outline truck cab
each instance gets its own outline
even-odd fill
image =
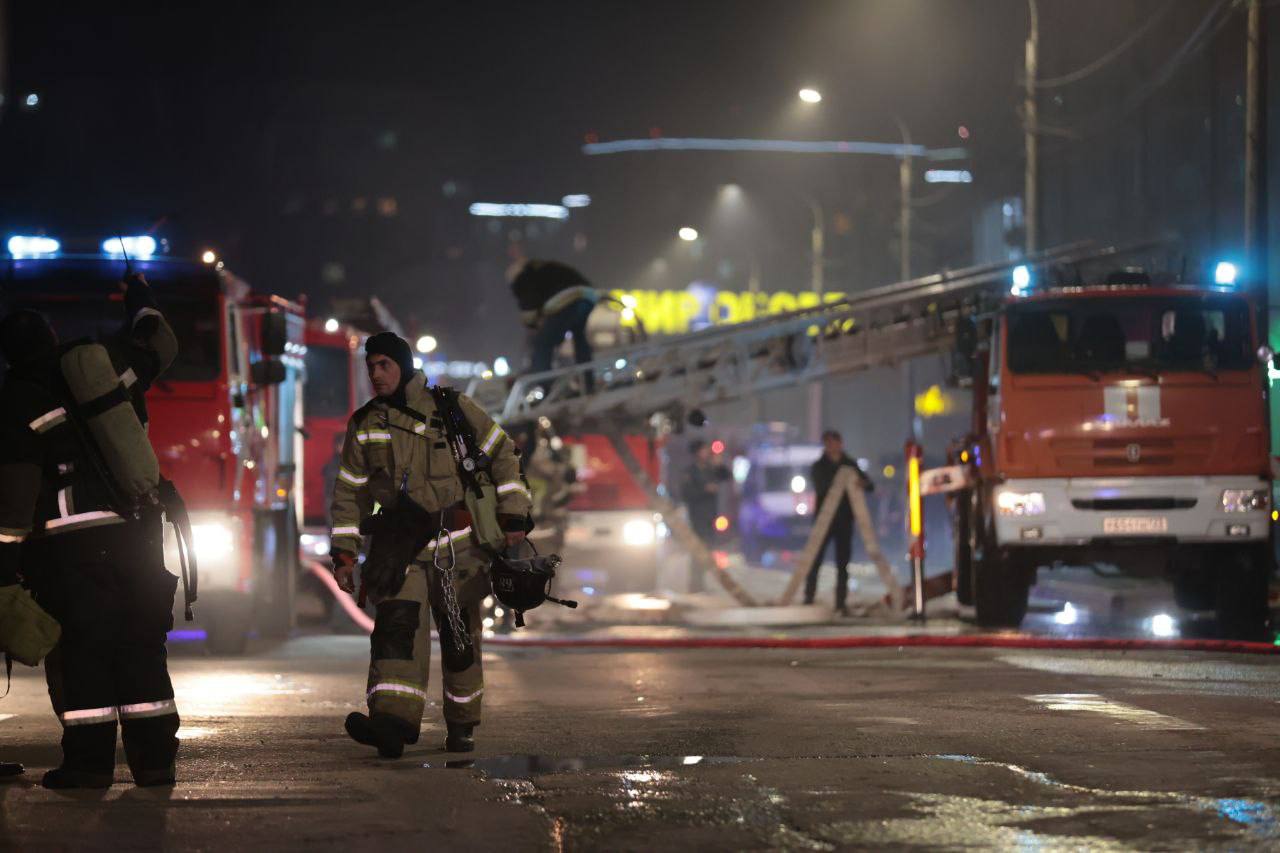
[[[991,324],[986,376],[975,380],[975,437],[971,452],[975,481],[961,525],[968,529],[957,562],[980,623],[1017,626],[1026,611],[1029,590],[1039,569],[1056,564],[1083,565],[1107,563],[1129,573],[1169,577],[1180,605],[1194,610],[1216,610],[1224,631],[1239,636],[1256,634],[1265,623],[1270,572],[1271,470],[1263,369],[1258,356],[1257,319],[1250,299],[1229,289],[1128,283],[1059,288],[1007,300]]]
[[[12,239],[0,278],[0,309],[30,308],[46,315],[63,340],[114,334],[124,321],[119,283],[130,269],[144,274],[180,344],[176,360],[148,393],[149,435],[165,476],[174,481],[189,509],[200,576],[196,628],[215,652],[241,652],[251,632],[282,637],[292,628],[296,575],[302,445],[300,433],[303,323],[301,306],[278,297],[259,294],[219,263],[206,263],[158,255],[154,238],[125,238],[131,257],[107,249],[118,241],[105,240],[101,252],[62,253],[60,242],[49,238],[48,252],[23,252],[21,239]],[[176,572],[177,546],[166,524],[166,563]]]

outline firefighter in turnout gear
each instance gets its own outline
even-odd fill
[[[106,788],[113,783],[118,721],[128,764],[137,785],[173,784],[179,720],[166,661],[166,635],[173,622],[172,610],[177,578],[165,569],[157,491],[159,484],[158,463],[146,437],[145,391],[176,357],[177,341],[141,275],[131,275],[124,288],[125,319],[119,333],[102,342],[76,341],[60,345],[50,324],[35,311],[13,311],[0,322],[0,350],[9,365],[0,397],[0,574],[17,571],[40,605],[61,624],[61,638],[45,661],[49,693],[63,727],[61,765],[45,774],[42,784],[51,788]]]
[[[449,751],[473,750],[472,729],[480,723],[483,688],[481,650],[481,603],[489,593],[489,552],[520,542],[529,528],[530,499],[512,439],[466,396],[454,396],[455,404],[440,404],[444,390],[428,388],[406,341],[387,331],[370,337],[365,346],[367,369],[376,397],[354,413],[348,424],[331,509],[331,551],[337,583],[353,593],[356,556],[367,542],[369,549],[361,573],[361,585],[376,608],[367,691],[368,715],[353,712],[346,720],[347,734],[386,757],[400,757],[405,745],[417,742],[426,701],[432,621],[438,628],[442,653],[443,710]],[[463,468],[476,460],[458,455],[457,430],[469,431],[482,465]],[[378,552],[393,539],[401,545],[395,556],[387,559]],[[487,500],[473,503],[470,491],[483,485]]]

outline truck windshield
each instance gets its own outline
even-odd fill
[[[308,347],[305,360],[306,372],[306,393],[304,397],[305,418],[335,418],[344,419],[351,414],[349,352],[345,347],[341,348],[313,345]]]
[[[12,269],[0,281],[0,314],[19,309],[30,309],[45,314],[63,341],[90,338],[101,340],[121,332],[125,319],[123,297],[118,288],[120,271],[107,264],[74,267],[46,263],[39,266],[23,264]],[[212,381],[221,374],[219,335],[218,283],[216,277],[188,276],[176,270],[171,272],[157,264],[145,269],[144,274],[151,285],[160,309],[173,329],[179,343],[178,356],[162,377],[163,381]]]
[[[1073,298],[1029,303],[1010,307],[1007,316],[1009,369],[1016,374],[1197,371],[1246,370],[1254,364],[1247,303],[1237,296],[1172,296]]]

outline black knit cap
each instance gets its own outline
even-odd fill
[[[56,334],[45,317],[37,312],[25,309],[11,312],[0,323],[0,353],[10,365],[18,365],[43,359],[52,355],[59,343]]]
[[[400,386],[403,387],[412,377],[416,369],[414,365],[414,358],[409,344],[393,332],[385,331],[370,336],[365,342],[365,355],[384,355],[397,363],[401,372]]]

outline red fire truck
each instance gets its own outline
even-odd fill
[[[1179,605],[1192,610],[1216,610],[1223,631],[1236,636],[1258,636],[1266,624],[1268,585],[1273,566],[1270,538],[1271,465],[1263,372],[1254,305],[1228,287],[1153,286],[1141,273],[1114,275],[1106,285],[1063,287],[1014,296],[974,335],[974,432],[960,456],[969,465],[976,485],[956,502],[958,587],[962,602],[973,604],[982,625],[1015,626],[1022,621],[1039,567],[1110,564],[1125,572],[1169,577]]]
[[[133,269],[144,274],[181,345],[174,364],[149,393],[150,435],[165,475],[174,481],[190,509],[201,580],[196,624],[187,628],[203,629],[208,646],[216,652],[239,653],[252,630],[267,636],[282,636],[292,628],[298,559],[299,495],[296,479],[302,460],[300,379],[303,369],[303,314],[301,306],[278,297],[257,294],[220,264],[171,259],[158,254],[152,237],[123,238]],[[11,239],[0,288],[3,309],[32,308],[47,315],[63,339],[107,336],[119,330],[123,315],[118,284],[127,271],[118,240],[108,239],[97,253],[63,254],[59,242],[42,236],[43,243]],[[170,568],[177,567],[176,554],[170,550]]]
[[[645,491],[633,480],[607,437],[598,433],[565,437],[564,442],[577,481],[577,494],[569,505],[564,537],[565,572],[581,585],[609,592],[652,592],[657,585],[660,551],[667,534],[666,526],[650,507]],[[661,482],[659,457],[656,447],[645,436],[626,437],[629,448],[653,482]]]
[[[303,516],[307,528],[327,528],[329,491],[337,472],[329,470],[340,449],[347,422],[353,411],[372,397],[361,351],[362,334],[355,329],[334,319],[310,319],[306,326],[306,391],[304,403],[305,457]],[[315,555],[327,554],[327,543],[324,551],[312,549]]]

